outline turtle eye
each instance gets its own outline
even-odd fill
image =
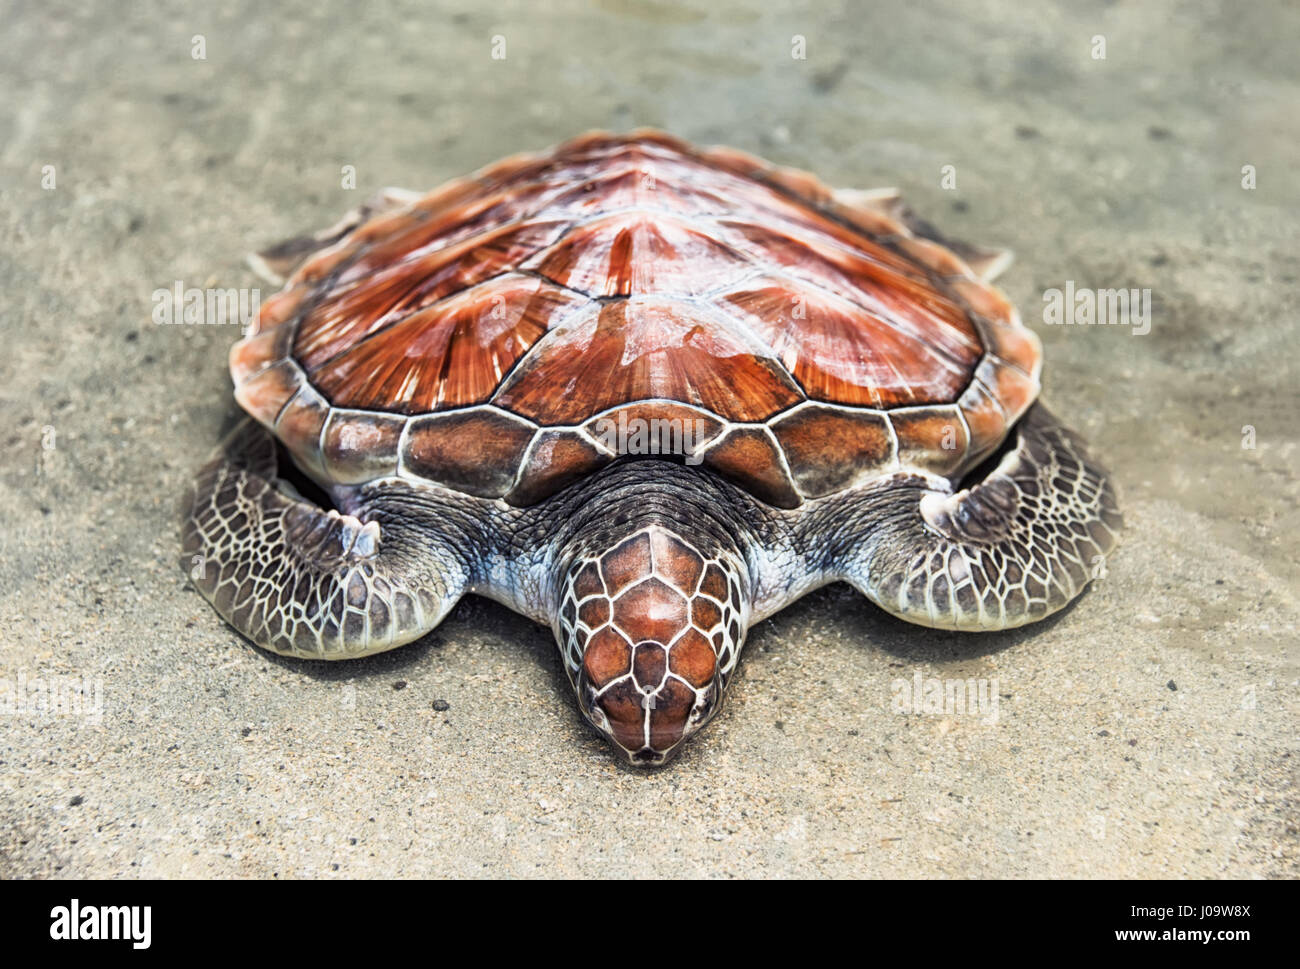
[[[595,726],[604,733],[608,734],[609,728],[608,720],[598,702],[598,690],[590,681],[585,672],[580,672],[577,685],[577,692],[580,709],[584,716]]]

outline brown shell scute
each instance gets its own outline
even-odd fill
[[[922,339],[918,334],[902,331],[843,297],[795,280],[765,277],[754,280],[724,297],[771,348],[812,399],[885,408],[954,399],[969,381],[970,370],[980,355],[976,343],[957,337],[946,343]]]
[[[1040,348],[1009,302],[940,242],[915,235],[889,208],[835,194],[809,173],[780,169],[731,149],[701,150],[661,133],[644,131],[621,136],[593,132],[541,155],[513,157],[437,189],[411,205],[379,214],[300,266],[283,291],[265,302],[255,332],[232,350],[231,367],[241,404],[285,442],[303,468],[327,484],[399,475],[517,504],[535,503],[620,456],[600,432],[617,420],[695,422],[694,458],[773,504],[789,507],[899,469],[955,476],[998,444],[1037,394]]]
[[[894,440],[888,417],[877,413],[836,408],[823,405],[811,404],[774,422],[772,429],[788,460],[796,485],[804,496],[819,497],[840,491],[891,468],[895,459]]]
[[[690,402],[733,421],[760,421],[804,398],[798,387],[782,367],[751,334],[728,322],[709,320],[707,311],[681,300],[641,297],[595,304],[597,310],[577,322],[561,327],[506,380],[493,402],[543,424],[577,424],[610,407],[647,398]]]
[[[501,497],[513,485],[520,464],[536,433],[536,427],[496,408],[487,407],[443,414],[434,414],[410,420],[403,448],[403,465],[407,472],[457,490],[483,497]]]
[[[398,411],[410,415],[485,403],[497,389],[501,378],[538,341],[552,323],[583,303],[577,297],[536,277],[510,274],[497,277],[412,314],[308,369],[309,377],[336,405]],[[394,353],[393,346],[403,347],[404,353]]]

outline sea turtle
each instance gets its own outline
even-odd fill
[[[542,154],[512,157],[423,195],[388,189],[326,231],[279,245],[254,261],[264,274],[288,278],[229,356],[236,398],[247,414],[198,473],[184,511],[184,561],[199,589],[237,630],[263,648],[295,657],[341,659],[390,650],[433,630],[467,591],[490,597],[553,629],[583,715],[636,765],[660,765],[717,712],[749,627],[820,585],[844,579],[895,617],[942,629],[1000,630],[1044,618],[1080,594],[1115,541],[1120,522],[1112,482],[1037,399],[1041,345],[989,280],[1007,257],[944,240],[889,192],[833,192],[812,176],[724,148],[701,149],[655,131],[587,134]]]

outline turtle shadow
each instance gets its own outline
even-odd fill
[[[547,655],[546,644],[554,647],[554,639],[546,628],[488,599],[467,593],[437,627],[411,643],[372,655],[331,660],[303,657],[286,656],[271,652],[241,636],[259,657],[267,663],[325,682],[380,678],[409,671],[426,665],[430,658],[476,634],[522,646],[547,667],[550,678],[569,687],[557,655]]]
[[[753,630],[758,636],[772,620],[800,625],[812,625],[819,614],[831,613],[840,618],[848,633],[865,647],[873,647],[894,658],[911,663],[939,663],[959,661],[994,655],[1016,647],[1053,628],[1067,616],[1086,596],[1079,596],[1053,615],[1014,629],[987,631],[955,631],[935,629],[911,623],[891,615],[845,583],[833,583],[802,598]]]
[[[581,716],[551,630],[488,599],[467,594],[439,627],[410,644],[382,653],[340,661],[287,657],[266,651],[247,640],[263,661],[325,683],[393,679],[428,663],[434,655],[485,631],[497,650],[526,650],[541,664],[554,697],[566,707],[561,720],[571,739],[576,756],[606,758],[621,776],[646,781],[672,774],[675,768],[695,765],[702,751],[688,743],[666,764],[650,768],[630,764]],[[768,652],[762,641],[770,635],[789,635],[782,625],[812,626],[829,614],[837,617],[847,636],[868,648],[875,647],[894,659],[911,664],[943,664],[993,655],[1015,647],[1057,625],[1085,596],[1080,596],[1056,614],[1018,629],[987,632],[952,632],[919,626],[893,617],[849,586],[838,582],[809,594],[750,630],[750,652]],[[742,656],[732,684],[733,688],[745,679],[746,658]]]
[[[366,682],[399,679],[427,666],[434,657],[445,654],[449,662],[461,643],[478,636],[488,649],[502,652],[522,650],[532,656],[542,669],[549,683],[551,695],[565,705],[564,718],[575,742],[598,754],[608,751],[607,741],[581,717],[553,635],[549,629],[487,598],[467,594],[438,627],[411,643],[375,655],[336,660],[327,660],[279,655],[268,651],[249,640],[243,639],[264,662],[323,683]],[[614,757],[622,767],[622,758]]]

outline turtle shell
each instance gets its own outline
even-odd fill
[[[725,476],[771,504],[787,508],[892,473],[914,471],[955,478],[995,448],[1037,395],[1041,348],[1008,301],[947,247],[916,234],[884,207],[853,204],[806,173],[777,167],[730,149],[699,149],[657,132],[637,131],[625,137],[593,132],[543,154],[509,158],[371,219],[306,261],[262,307],[254,330],[231,350],[231,368],[241,406],[280,437],[303,470],[325,484],[354,484],[396,475],[520,505],[535,503],[636,448],[609,431],[643,431],[672,433],[689,427],[688,459]]]

